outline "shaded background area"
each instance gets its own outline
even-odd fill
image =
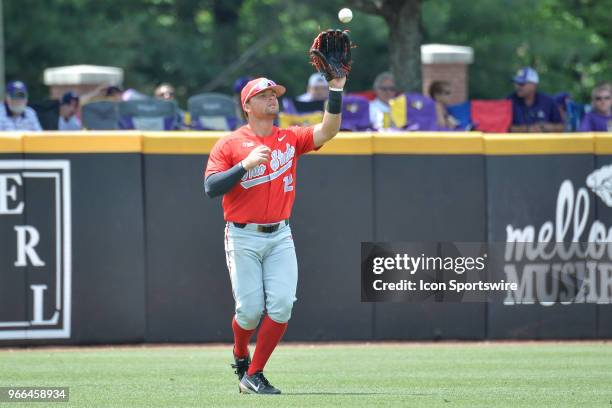
[[[334,27],[349,28],[358,47],[354,50],[355,68],[348,83],[348,91],[370,89],[376,73],[389,69],[389,54],[397,48],[397,41],[389,41],[390,25],[417,24],[415,43],[442,43],[472,46],[475,52],[475,62],[470,68],[470,98],[501,98],[511,92],[509,79],[519,66],[532,65],[541,73],[541,88],[546,92],[569,91],[576,100],[586,100],[593,85],[600,80],[610,80],[611,51],[609,45],[612,29],[609,20],[612,0],[477,0],[467,4],[460,0],[387,0],[378,2],[350,0],[317,0],[306,2],[294,0],[104,0],[60,0],[49,2],[34,0],[4,0],[4,20],[6,80],[21,79],[30,84],[32,100],[45,98],[48,92],[42,83],[42,72],[47,67],[77,64],[93,64],[119,66],[126,71],[125,86],[150,94],[156,85],[166,81],[176,84],[179,101],[184,104],[186,97],[205,90],[230,93],[233,80],[242,75],[267,75],[288,86],[289,95],[304,93],[306,79],[312,70],[307,61],[307,49],[318,30]],[[392,11],[411,7],[420,14],[407,23],[360,11],[371,10],[377,2]],[[346,26],[338,22],[336,12],[346,6],[355,8],[353,21]],[[399,83],[407,90],[419,90],[417,74],[414,78],[399,78]],[[406,56],[406,66],[420,58],[417,51]]]

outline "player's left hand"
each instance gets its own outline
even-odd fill
[[[317,71],[323,74],[329,82],[335,79],[341,79],[345,77],[350,73],[352,65],[351,48],[354,46],[349,38],[348,31],[336,30],[329,29],[321,32],[316,36],[310,48],[309,53],[311,63]]]

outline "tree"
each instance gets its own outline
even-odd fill
[[[551,94],[562,91],[568,91],[575,100],[587,101],[592,85],[610,74],[602,68],[610,62],[609,42],[611,27],[605,10],[612,8],[612,0],[551,0],[473,1],[468,8],[464,0],[429,0],[423,3],[424,41],[472,46],[476,58],[470,69],[470,98],[503,98],[512,91],[510,79],[520,66],[531,65],[540,73],[540,89]],[[608,34],[608,41],[597,29]],[[587,9],[589,3],[593,8]]]
[[[124,86],[150,94],[159,82],[175,83],[179,99],[183,105],[188,96],[205,90],[229,93],[236,77],[266,75],[287,86],[290,96],[305,92],[307,77],[314,71],[308,62],[308,49],[315,35],[322,29],[341,27],[335,14],[345,4],[343,0],[313,0],[306,3],[295,0],[135,0],[56,0],[49,2],[34,0],[4,1],[7,80],[22,79],[28,83],[32,101],[47,97],[48,90],[42,83],[42,73],[47,67],[77,64],[111,65],[123,68],[125,73]],[[355,19],[360,23],[348,25],[358,46],[353,53],[356,64],[347,88],[354,90],[369,89],[375,74],[388,68],[385,40],[389,32],[382,18],[355,12]]]
[[[274,0],[49,0],[4,1],[6,80],[21,79],[28,83],[32,101],[48,96],[48,90],[42,83],[42,72],[48,67],[77,64],[113,65],[125,70],[124,85],[149,94],[159,82],[173,82],[182,105],[188,96],[207,90],[229,93],[236,77],[265,75],[286,86],[290,96],[304,92],[307,78],[314,71],[308,62],[307,50],[318,31],[330,28],[348,28],[357,47],[353,51],[354,67],[347,85],[349,92],[370,89],[377,73],[391,69],[397,77],[398,86],[407,91],[420,91],[420,46],[423,41],[472,46],[475,52],[475,62],[470,68],[470,97],[497,98],[506,96],[512,89],[509,79],[521,65],[533,65],[541,74],[543,91],[569,91],[576,98],[587,100],[593,83],[610,78],[612,25],[608,23],[612,0],[474,0],[467,6],[464,0]],[[348,4],[354,6],[354,20],[346,26],[338,22],[337,11]]]
[[[388,46],[390,71],[394,74],[396,85],[400,90],[409,91],[421,91],[421,69],[420,48],[422,39],[421,30],[421,0],[351,0],[355,7],[368,13],[383,16],[389,28]]]

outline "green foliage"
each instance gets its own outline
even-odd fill
[[[460,0],[429,0],[424,3],[423,14],[425,42],[437,42],[472,46],[475,52],[475,62],[470,68],[470,94],[472,98],[500,98],[513,91],[509,80],[520,66],[531,65],[537,69],[541,78],[540,88],[549,93],[568,91],[577,99],[587,99],[594,82],[610,78],[610,52],[608,46],[612,29],[608,18],[604,18],[595,9],[603,13],[612,9],[612,1],[530,0],[499,0],[493,1],[481,0],[468,4]],[[593,7],[590,12],[583,6],[576,3],[590,3]]]
[[[76,64],[92,64],[118,66],[125,70],[125,85],[150,94],[159,82],[170,82],[176,85],[179,98],[183,103],[187,96],[200,92],[213,80],[221,76],[212,90],[229,93],[235,79],[242,75],[267,76],[286,85],[290,93],[296,95],[304,92],[307,78],[314,71],[308,62],[307,50],[320,29],[342,27],[335,15],[343,3],[337,0],[308,2],[272,0],[219,1],[205,0],[58,0],[51,2],[36,0],[4,1],[7,80],[19,78],[27,82],[31,89],[32,99],[45,97],[49,90],[41,83],[44,68]],[[355,12],[355,18],[359,23],[350,26],[354,40],[359,46],[354,52],[356,70],[351,76],[349,89],[365,89],[370,87],[374,76],[387,66],[386,36],[387,28],[382,18]],[[232,68],[232,63],[259,40],[269,36],[270,40],[243,65]],[[231,13],[234,8],[239,19],[233,22]]]
[[[336,0],[314,0],[306,2],[294,0],[59,0],[4,0],[4,15],[7,80],[18,78],[25,80],[30,87],[33,99],[46,97],[48,91],[41,81],[44,68],[75,64],[92,64],[118,66],[126,71],[125,85],[149,94],[160,81],[176,84],[179,98],[184,103],[186,97],[206,89],[230,93],[233,80],[242,75],[266,75],[287,86],[290,94],[301,94],[312,69],[308,62],[307,51],[312,40],[320,29],[349,27],[353,39],[358,46],[354,51],[354,68],[347,86],[349,90],[369,89],[375,76],[388,68],[388,28],[383,18],[354,10],[354,21],[345,26],[337,21],[336,12],[351,2]],[[612,0],[478,0],[467,3],[461,0],[423,0],[422,22],[424,41],[473,46],[475,50],[475,62],[470,69],[470,95],[479,98],[494,98],[506,96],[512,89],[509,79],[519,66],[531,64],[541,73],[543,90],[550,92],[565,90],[586,99],[594,82],[610,78],[612,55],[609,47],[612,30],[609,21]],[[241,64],[236,63],[244,53],[252,54]]]

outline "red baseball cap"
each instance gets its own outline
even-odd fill
[[[285,87],[277,84],[273,81],[269,79],[261,77],[262,78],[257,78],[250,81],[245,85],[241,92],[241,102],[243,110],[246,102],[252,97],[256,95],[269,89],[271,89],[275,91],[277,97],[282,96],[286,91]]]

